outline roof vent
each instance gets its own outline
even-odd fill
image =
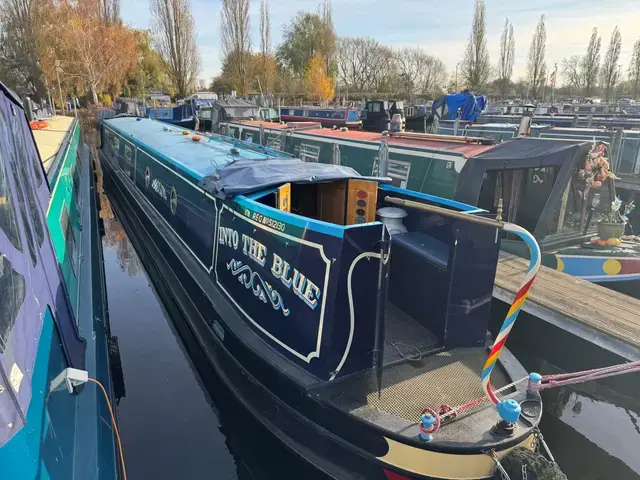
[[[233,155],[238,155],[240,154],[240,150],[238,148],[234,147],[230,149],[230,153]]]

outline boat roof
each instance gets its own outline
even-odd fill
[[[408,147],[412,149],[429,150],[437,152],[445,152],[457,154],[466,158],[472,157],[495,147],[495,145],[483,145],[475,143],[464,143],[462,137],[452,138],[451,140],[430,138],[400,138],[381,134],[381,133],[352,130],[342,131],[338,129],[322,128],[303,129],[305,130],[300,130],[299,134],[310,135],[315,135],[332,138],[338,140],[379,143],[384,139],[389,142],[390,147],[397,148]],[[267,129],[283,129],[290,128],[291,123],[283,124],[277,124],[261,121],[237,121],[234,123],[256,127],[262,125]]]
[[[165,123],[146,118],[134,117],[118,117],[105,120],[106,125],[147,148],[187,173],[196,180],[201,180],[205,177],[214,173],[230,163],[240,160],[265,160],[269,158],[287,158],[288,155],[272,150],[260,149],[239,141],[234,142],[225,137],[217,136],[205,136],[194,131],[173,127]],[[191,138],[195,135],[201,135],[201,141],[195,141]],[[231,148],[238,148],[239,154],[231,154]],[[182,131],[188,131],[190,135],[184,135]]]
[[[74,121],[74,117],[70,116],[57,116],[46,120],[46,127],[32,131],[40,156],[44,169],[48,173],[56,156],[63,144],[64,140]]]
[[[198,181],[201,187],[209,193],[222,199],[232,196],[251,193],[289,182],[294,183],[313,183],[352,178],[362,178],[380,181],[390,181],[390,179],[363,177],[351,167],[317,163],[308,163],[280,152],[222,136],[202,136],[201,141],[194,141],[192,137],[198,132],[170,127],[164,123],[145,118],[133,117],[119,117],[103,121],[105,125],[159,157]],[[231,153],[231,149],[237,149],[238,153]],[[184,135],[182,131],[187,131],[190,135]]]

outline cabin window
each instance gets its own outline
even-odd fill
[[[0,229],[5,235],[17,250],[22,251],[22,248],[16,214],[14,208],[12,194],[8,179],[5,172],[4,165],[0,160]]]
[[[127,145],[125,145],[124,152],[124,157],[127,162],[127,163],[131,164],[132,163],[133,151],[131,146]]]
[[[0,353],[4,353],[7,347],[9,336],[25,298],[25,280],[23,276],[13,268],[12,264],[4,254],[0,254]]]
[[[381,104],[379,103],[372,103],[371,106],[371,111],[375,113],[377,113],[381,112]]]
[[[392,185],[402,188],[406,188],[408,182],[411,165],[409,162],[405,162],[393,160],[388,160],[388,171],[387,175],[392,178]]]
[[[177,210],[178,199],[177,198],[177,193],[175,187],[172,187],[170,199],[170,209],[172,214],[176,214]]]
[[[18,204],[22,220],[30,256],[33,266],[36,266],[37,260],[34,238],[28,214],[27,213],[27,202],[21,187],[18,183],[16,190],[18,200]],[[13,156],[11,160],[11,165],[14,171],[14,177],[17,181],[19,177],[18,169],[15,162],[15,158]],[[42,229],[42,225],[40,225],[40,229]]]
[[[70,262],[73,273],[77,276],[77,268],[76,264],[77,260],[76,249],[76,244],[73,230],[66,205],[64,205],[61,212],[60,221],[61,229],[63,233],[65,241],[65,250]]]
[[[319,158],[320,148],[319,146],[306,144],[302,143],[300,146],[300,151],[299,155],[300,159],[306,162],[310,162],[317,163]]]

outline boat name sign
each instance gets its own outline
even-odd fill
[[[301,237],[291,233],[284,233],[268,220],[274,220],[264,214],[247,215],[247,211],[240,212],[223,204],[218,213],[214,270],[217,285],[232,301],[240,312],[265,335],[296,357],[308,363],[319,357],[332,265],[330,258],[335,257],[341,246],[341,239],[320,234],[305,228]],[[286,223],[286,230],[290,230],[290,225]]]
[[[292,268],[289,263],[276,253],[272,253],[269,264],[271,273],[275,279],[279,279],[283,285],[301,299],[311,310],[315,309],[318,305],[321,294],[320,288],[296,268]],[[267,264],[268,256],[267,247],[262,243],[246,234],[239,232],[229,227],[219,227],[218,243],[241,252],[245,256],[262,267]],[[264,288],[254,289],[254,293],[259,290],[256,295],[262,300],[266,300],[265,290],[275,310],[280,308],[285,316],[289,316],[290,310],[284,307],[280,294],[268,283],[258,279],[264,284]],[[226,267],[235,275],[250,271],[249,267],[240,260],[232,259]],[[254,284],[257,273],[251,270],[249,281]]]

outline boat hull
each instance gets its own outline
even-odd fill
[[[117,214],[130,236],[163,300],[195,336],[207,359],[220,378],[243,406],[288,448],[331,478],[372,479],[489,478],[493,470],[493,461],[478,449],[468,449],[435,447],[430,451],[416,439],[397,436],[356,418],[321,400],[304,386],[311,380],[307,374],[290,364],[286,375],[265,341],[245,323],[241,321],[239,314],[224,295],[212,285],[206,273],[171,230],[162,217],[122,170],[101,153],[100,157],[105,175],[105,187]],[[500,456],[517,445],[531,447],[532,437],[530,431],[502,442]]]

